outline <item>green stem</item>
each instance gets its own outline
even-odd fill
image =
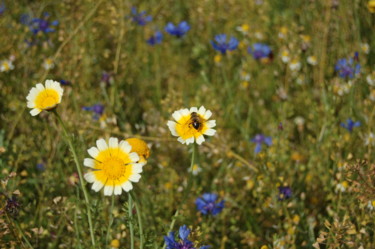
[[[142,221],[141,212],[138,204],[134,194],[131,193],[131,195],[134,200],[134,202],[136,210],[138,222],[139,227],[140,243],[140,249],[143,249],[144,241],[144,237]]]
[[[109,221],[107,230],[106,239],[106,245],[108,245],[109,236],[112,224],[113,224],[113,213],[114,203],[115,195],[112,195],[111,202],[109,217]]]
[[[181,205],[180,204],[180,208],[184,205],[187,200],[188,194],[190,191],[192,183],[193,175],[193,168],[195,160],[196,144],[195,142],[193,145],[193,148],[191,162],[189,175],[188,182],[186,189],[185,189]],[[172,216],[172,221],[171,223],[167,234],[168,234],[173,230],[176,219],[179,213],[180,209],[177,209],[173,217]],[[164,243],[163,249],[165,249],[166,248],[166,244]]]
[[[14,223],[18,231],[21,235],[24,240],[28,246],[29,248],[33,249],[33,247],[23,232],[21,228],[17,222],[15,221]]]
[[[132,202],[132,198],[130,193],[128,193],[128,207],[129,223],[130,233],[131,245],[131,249],[134,249],[134,231],[132,217],[133,219],[132,214],[132,206],[133,206]]]
[[[71,138],[68,133],[66,127],[59,114],[58,114],[55,109],[53,112],[57,118],[58,122],[59,122],[63,129],[64,134],[66,138],[74,159],[78,173],[82,190],[83,190],[85,200],[87,211],[88,220],[91,239],[92,245],[94,249],[96,247],[95,243],[95,239],[93,229],[91,214],[90,205],[87,191],[84,185],[84,184],[81,167],[78,158],[77,154],[72,142]]]

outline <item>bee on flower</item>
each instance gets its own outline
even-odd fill
[[[59,82],[51,80],[46,80],[45,85],[39,83],[34,87],[30,91],[27,97],[27,107],[33,109],[29,112],[33,116],[37,115],[44,110],[48,111],[54,109],[61,101],[63,93],[63,89]]]
[[[168,121],[167,124],[173,136],[177,136],[179,138],[177,140],[183,144],[188,144],[196,142],[198,145],[202,144],[205,140],[204,135],[213,136],[217,131],[211,128],[216,126],[216,120],[209,120],[213,112],[207,110],[202,106],[198,109],[197,107],[191,107],[190,110],[186,108],[175,111],[172,115],[175,121]]]
[[[96,141],[96,147],[92,147],[87,151],[92,158],[86,158],[84,161],[84,166],[91,168],[92,170],[84,175],[85,180],[93,184],[92,189],[97,192],[101,190],[104,186],[104,195],[108,196],[113,195],[120,195],[124,189],[124,191],[129,192],[133,187],[132,182],[138,182],[141,177],[140,173],[142,172],[142,164],[137,163],[140,159],[139,155],[135,152],[132,152],[132,146],[126,141],[119,142],[117,138],[111,137],[107,143],[103,138]]]

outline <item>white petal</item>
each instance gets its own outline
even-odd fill
[[[100,181],[95,181],[93,185],[92,186],[92,190],[96,191],[97,192],[101,190],[103,188],[104,184]]]
[[[198,111],[197,107],[191,107],[190,109],[190,113],[194,112],[197,113]]]
[[[198,111],[198,115],[199,113],[201,116],[205,116],[204,115],[206,111],[205,107],[203,106],[201,106]]]
[[[119,142],[118,144],[118,140],[117,138],[111,137],[109,140],[109,147],[112,148],[118,148]]]
[[[121,185],[117,185],[116,187],[115,185],[114,191],[114,195],[121,195],[122,191],[122,189]]]
[[[136,164],[132,164],[132,173],[137,174],[142,172],[143,170],[142,166],[145,164],[141,163],[134,163]]]
[[[173,118],[177,121],[179,121],[182,117],[181,113],[179,112],[181,111],[175,111],[172,115]]]
[[[121,186],[126,192],[128,192],[133,188],[132,184],[128,181],[124,182]]]
[[[129,176],[129,180],[133,182],[138,182],[141,177],[141,175],[139,174],[133,174]]]
[[[177,139],[180,143],[185,144],[185,140],[180,137]]]
[[[180,112],[182,116],[186,116],[190,115],[190,114],[189,110],[185,108],[186,109],[181,109]]]
[[[46,80],[45,83],[46,88],[52,88],[53,84],[53,80]]]
[[[168,120],[167,125],[169,128],[173,136],[178,136],[177,132],[175,126],[176,128],[176,123],[173,121],[169,121]]]
[[[46,89],[44,87],[41,83],[37,83],[39,84],[35,84],[37,85],[35,86],[38,91],[42,91]]]
[[[206,124],[208,128],[212,128],[216,126],[216,120],[210,120],[205,123]]]
[[[27,107],[30,108],[34,108],[35,106],[34,102],[30,101],[27,102]]]
[[[191,143],[194,143],[194,137],[190,137],[192,138],[189,138],[185,140],[187,145]]]
[[[207,120],[208,119],[212,116],[212,112],[209,110],[207,110],[203,116],[203,118]]]
[[[204,134],[209,136],[213,136],[216,132],[217,131],[213,129],[210,129],[206,130]]]
[[[95,147],[91,147],[91,148],[87,150],[87,151],[91,157],[95,159],[99,154],[99,150]]]
[[[139,157],[137,153],[135,152],[133,152],[129,154],[129,157],[132,162],[136,162],[139,161]]]
[[[108,146],[105,140],[104,139],[100,139],[96,141],[97,147],[99,150],[99,151],[103,151],[108,149]]]
[[[130,145],[127,141],[121,141],[119,145],[120,149],[125,153],[130,153],[131,149],[132,149]]]
[[[89,172],[85,174],[84,177],[87,182],[92,183],[94,182],[96,178],[95,177],[94,173],[93,172]]]
[[[43,110],[39,109],[35,109],[37,108],[33,109],[30,111],[30,114],[33,116],[39,115],[38,114]]]
[[[34,87],[30,90],[30,91],[27,97],[25,98],[30,101],[34,101],[40,91]]]
[[[199,145],[201,145],[205,140],[203,135],[202,135],[197,138],[196,139],[196,143]]]
[[[96,161],[90,158],[85,158],[84,161],[84,166],[92,168],[96,167],[95,166]]]
[[[111,185],[106,185],[104,188],[104,195],[109,196],[113,194],[114,187]]]

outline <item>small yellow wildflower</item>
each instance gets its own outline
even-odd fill
[[[115,239],[113,240],[112,240],[110,244],[111,248],[119,248],[120,247],[120,243],[119,240]]]
[[[131,138],[124,140],[127,141],[131,146],[132,147],[131,152],[135,152],[139,155],[140,159],[138,162],[144,165],[147,163],[147,159],[149,158],[150,154],[150,150],[146,142],[140,139],[136,138]]]
[[[368,9],[370,13],[375,13],[375,0],[370,0],[367,5]]]
[[[214,58],[215,65],[216,64],[220,65],[218,64],[220,64],[222,60],[222,56],[218,54],[219,55],[215,55]]]

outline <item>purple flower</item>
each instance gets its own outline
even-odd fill
[[[38,163],[36,166],[37,170],[40,171],[45,171],[46,167],[44,163]]]
[[[278,200],[282,201],[283,200],[288,199],[292,197],[292,191],[290,187],[288,186],[282,186],[278,187],[279,192],[278,196]]]
[[[345,128],[350,132],[352,132],[354,127],[358,127],[362,124],[358,121],[354,122],[353,120],[349,118],[349,119],[346,120],[346,123],[342,122],[340,125]]]
[[[165,30],[166,32],[179,38],[180,38],[187,33],[186,32],[190,29],[190,27],[186,21],[183,21],[177,25],[174,25],[174,24],[170,22],[166,25]]]
[[[166,244],[166,248],[169,249],[196,249],[194,246],[193,241],[192,243],[189,239],[188,241],[188,237],[190,233],[190,229],[188,229],[186,225],[184,225],[179,228],[179,236],[180,240],[178,241],[176,241],[174,232],[170,232],[168,236],[164,236],[164,239]],[[208,246],[203,246],[198,249],[207,249],[210,247]]]
[[[93,119],[98,120],[103,114],[105,108],[104,105],[98,104],[96,104],[92,106],[86,106],[82,108],[82,109],[86,111],[90,111],[93,112]]]
[[[195,203],[196,203],[197,210],[204,214],[204,215],[211,214],[214,216],[215,216],[221,212],[224,207],[224,200],[220,201],[221,202],[216,202],[218,196],[216,194],[210,193],[206,193],[201,196],[197,198]]]
[[[56,20],[55,20],[51,22],[47,19],[50,15],[48,13],[44,13],[44,19],[42,18],[34,18],[30,20],[28,16],[24,16],[23,18],[25,18],[23,21],[21,16],[21,22],[27,24],[34,35],[38,34],[39,32],[46,33],[54,32],[55,30],[56,29],[51,26],[56,26],[60,23]]]
[[[255,154],[257,154],[261,151],[263,142],[265,145],[270,146],[272,145],[272,139],[271,137],[267,137],[262,134],[258,134],[250,141],[256,144],[254,151]]]
[[[360,72],[361,67],[359,63],[354,63],[355,59],[353,58],[351,58],[348,60],[344,58],[338,60],[335,66],[335,71],[338,72],[339,77],[344,78],[354,78],[354,76],[358,75]]]
[[[248,53],[252,54],[254,58],[254,59],[259,60],[266,58],[271,59],[272,57],[272,52],[271,48],[267,45],[262,43],[256,43],[252,45],[254,46],[248,48]]]
[[[145,41],[150,45],[155,46],[153,45],[159,44],[161,43],[163,39],[163,35],[162,32],[158,31],[156,31],[150,38]]]
[[[132,21],[136,23],[141,26],[143,26],[147,24],[147,23],[152,21],[152,16],[147,16],[145,11],[139,12],[138,14],[136,6],[131,9],[131,15]]]
[[[60,84],[65,86],[69,86],[73,84],[69,81],[65,80],[60,80]]]
[[[236,38],[232,37],[230,38],[228,42],[227,41],[227,35],[225,34],[220,34],[215,36],[215,41],[211,41],[211,43],[214,49],[222,53],[222,54],[226,54],[227,51],[232,51],[236,49],[238,45],[238,41]]]

